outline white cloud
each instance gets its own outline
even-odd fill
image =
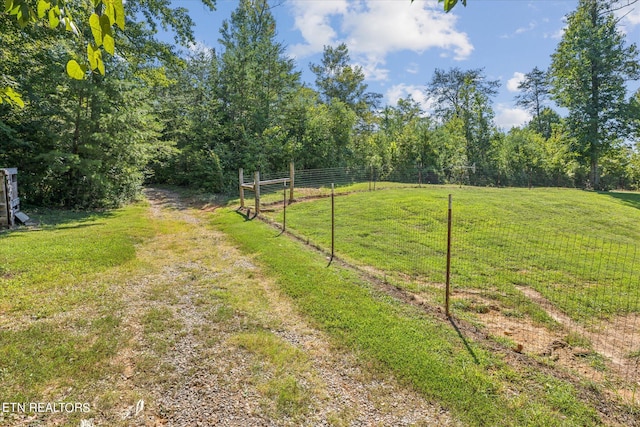
[[[388,80],[389,70],[383,67],[386,62],[383,58],[380,58],[374,55],[368,55],[364,57],[357,57],[355,64],[361,67],[366,79],[374,81],[384,81]]]
[[[568,24],[567,22],[567,18],[566,16],[562,18],[562,20],[563,26],[559,29],[555,31],[550,33],[548,32],[544,33],[544,38],[549,38],[558,40],[562,38]]]
[[[538,25],[536,21],[532,21],[526,26],[517,28],[514,32],[510,34],[506,34],[506,33],[501,35],[500,38],[505,39],[510,39],[521,34],[534,30]]]
[[[471,53],[473,48],[466,34],[459,32],[454,29],[457,19],[456,15],[442,13],[435,2],[429,2],[401,5],[396,1],[378,1],[360,3],[367,8],[358,9],[344,16],[343,29],[348,34],[347,41],[349,48],[356,52],[382,56],[390,52],[405,50],[420,52],[433,48],[438,48],[453,51],[455,59],[466,59]]]
[[[385,80],[389,72],[383,68],[389,53],[408,50],[419,53],[432,49],[442,49],[458,60],[466,59],[474,49],[466,33],[454,29],[458,18],[454,13],[445,14],[435,0],[401,4],[397,1],[387,0],[333,1],[299,0],[291,3],[296,27],[306,42],[291,46],[290,53],[298,58],[322,52],[324,45],[335,45],[341,42],[346,43],[354,61],[359,62],[368,78],[375,80]]]
[[[544,38],[548,38],[560,40],[564,34],[565,30],[565,28],[563,28],[551,33],[546,33],[544,34]]]
[[[515,34],[520,34],[531,31],[537,27],[537,23],[535,21],[531,21],[528,26],[524,27],[521,27],[515,30]]]
[[[401,83],[393,86],[388,89],[385,95],[388,105],[396,105],[399,99],[404,98],[410,95],[413,99],[419,103],[423,111],[427,112],[432,109],[433,103],[425,94],[423,86],[402,84]]]
[[[635,8],[628,14],[624,17],[625,22],[633,26],[638,25],[640,25],[640,6],[635,6]]]
[[[187,47],[190,52],[194,54],[203,53],[209,53],[212,48],[209,46],[204,42],[196,40],[195,42],[191,43],[189,43]]]
[[[527,122],[531,120],[531,114],[525,110],[520,108],[512,108],[504,104],[498,104],[496,108],[497,113],[496,116],[495,121],[498,126],[503,129],[509,129],[516,126],[522,126]]]
[[[304,44],[297,44],[290,47],[290,53],[294,56],[303,57],[322,51],[325,45],[332,45],[336,43],[337,35],[331,24],[331,17],[335,15],[343,15],[347,13],[348,9],[348,4],[346,0],[323,1],[304,1],[300,0],[292,2],[293,6],[294,20],[294,28],[299,30],[306,43]]]
[[[517,92],[519,91],[518,86],[524,79],[525,78],[525,74],[520,72],[514,72],[513,77],[507,81],[506,88],[507,86],[508,91],[513,92]]]
[[[405,71],[408,73],[413,74],[417,74],[419,71],[419,66],[417,63],[413,62],[409,64]]]
[[[640,25],[640,5],[636,4],[630,7],[624,8],[619,10],[615,13],[618,18],[621,18],[621,31],[626,34],[632,31],[636,25]]]

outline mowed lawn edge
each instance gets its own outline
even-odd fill
[[[389,370],[403,380],[409,382],[428,398],[437,401],[468,425],[597,425],[601,423],[595,410],[587,403],[578,398],[578,392],[571,384],[524,368],[516,370],[507,365],[500,357],[491,353],[478,344],[463,340],[451,326],[416,309],[400,303],[372,288],[354,272],[337,266],[327,266],[327,261],[323,256],[284,236],[277,237],[277,231],[258,221],[246,221],[244,217],[231,209],[220,209],[213,216],[212,225],[226,233],[246,252],[252,254],[277,281],[282,290],[292,298],[302,313],[309,317],[319,328],[328,332],[340,344],[352,349],[372,363],[375,369]]]

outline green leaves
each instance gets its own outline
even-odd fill
[[[96,47],[102,46],[105,51],[113,55],[115,48],[115,42],[112,30],[112,26],[115,22],[114,8],[112,3],[111,6],[110,17],[106,12],[99,16],[96,12],[90,16],[89,21],[90,26]],[[104,11],[109,12],[108,6]]]
[[[439,3],[444,3],[444,8],[445,12],[448,12],[453,9],[453,7],[457,4],[458,0],[439,0]],[[466,7],[466,0],[461,0],[462,4]]]
[[[458,0],[444,0],[444,8],[446,12],[448,12],[456,5],[457,1]]]
[[[105,68],[100,48],[112,55],[115,53],[115,39],[112,27],[117,26],[123,31],[125,26],[125,13],[123,0],[93,0],[94,13],[89,16],[88,23],[94,40],[87,43],[87,62],[91,69],[105,75]],[[34,11],[29,0],[4,0],[4,11],[14,17],[21,28],[38,19],[47,20],[51,28],[57,28],[61,22],[64,23],[66,31],[72,32],[76,37],[82,38],[73,17],[71,11],[72,0],[38,0]],[[67,72],[70,77],[76,79],[84,78],[87,66],[81,66],[76,60],[70,60],[67,65]]]
[[[105,7],[103,15],[107,17],[109,21],[109,27],[116,25],[122,30],[124,30],[125,22],[124,8],[122,0],[94,0],[95,3],[103,3]]]
[[[105,74],[105,70],[104,63],[102,59],[102,53],[100,49],[94,43],[89,43],[87,46],[87,55],[89,62],[90,68],[93,70],[97,70],[103,75]]]
[[[115,53],[115,40],[112,28],[115,24],[123,31],[125,23],[123,0],[93,0],[95,12],[89,17],[89,23],[94,41],[87,44],[87,56],[91,70],[97,71],[103,75],[105,74],[105,68],[100,47],[101,47],[108,53],[112,55]]]
[[[86,72],[86,67],[82,66],[75,60],[71,60],[67,63],[66,68],[67,74],[72,78],[79,80],[84,80]]]
[[[102,27],[100,21],[100,16],[94,12],[90,17],[89,20],[90,27],[96,44],[101,46],[103,37],[102,34]]]
[[[51,8],[51,4],[49,1],[43,0],[39,0],[37,6],[37,10],[38,18],[40,19],[44,18],[47,13],[47,11]]]
[[[97,71],[103,76],[105,73],[105,68],[100,47],[101,47],[108,53],[112,55],[115,53],[115,41],[112,29],[113,25],[119,22],[122,29],[124,25],[124,11],[122,1],[104,0],[94,0],[94,3],[96,11],[102,10],[102,15],[95,12],[89,17],[89,22],[94,42],[87,44],[87,56],[91,70]]]
[[[11,87],[0,87],[0,104],[7,103],[17,106],[24,109],[24,102],[22,99],[21,95],[17,92]]]
[[[585,166],[590,167],[590,180],[593,188],[599,188],[599,160],[612,146],[615,142],[628,136],[628,123],[625,123],[625,110],[627,106],[625,81],[639,77],[628,64],[638,64],[638,54],[634,44],[629,45],[625,44],[625,35],[617,27],[618,21],[613,14],[608,11],[606,3],[589,0],[581,0],[576,10],[567,16],[567,28],[553,55],[549,73],[553,98],[560,106],[568,109],[567,124],[572,135],[576,137],[577,149]]]
[[[23,28],[28,24],[33,21],[35,21],[35,15],[26,0],[5,0],[5,12],[12,16],[14,16],[19,26]]]
[[[448,12],[454,8],[458,1],[459,0],[438,0],[439,3],[444,3],[444,8],[445,12]],[[467,3],[466,0],[462,0],[461,2],[465,8]],[[414,0],[411,0],[412,4]]]
[[[60,20],[59,19],[59,9],[58,9],[56,14],[56,8],[53,8],[48,11],[48,15],[50,27],[55,28],[59,25]]]

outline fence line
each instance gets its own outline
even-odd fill
[[[436,196],[427,191],[406,189],[406,183],[377,182],[377,188],[399,188],[406,193],[407,199],[393,199],[394,191],[376,191],[374,200],[364,194],[337,197],[340,192],[367,192],[369,187],[365,171],[339,169],[295,172],[297,196],[330,196],[331,179],[341,178],[340,185],[334,185],[334,196],[331,200],[297,204],[291,209],[266,213],[273,219],[286,216],[286,227],[308,242],[385,279],[434,304],[444,304],[447,314],[479,324],[488,336],[516,351],[557,363],[585,378],[602,383],[615,383],[618,390],[626,390],[640,405],[640,273],[638,244],[634,238],[617,235],[606,236],[561,230],[541,212],[537,217],[500,220],[499,215],[475,216],[474,207],[454,198],[449,212],[443,188]],[[419,203],[409,199],[420,196]]]

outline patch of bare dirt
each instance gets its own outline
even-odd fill
[[[558,309],[540,293],[530,287],[523,287],[519,289],[529,298],[541,307],[555,320],[563,326],[566,330],[577,333],[589,340],[594,351],[606,357],[614,370],[620,374],[627,376],[633,381],[640,381],[640,373],[638,369],[638,360],[628,356],[640,349],[640,315],[636,314],[617,316],[609,320],[594,319],[591,324],[583,325],[575,321]]]
[[[458,290],[453,298],[464,300],[474,306],[483,308],[474,313],[488,337],[505,339],[512,342],[511,349],[516,352],[545,358],[556,365],[583,378],[614,388],[614,393],[625,401],[640,406],[640,357],[629,357],[640,345],[638,339],[640,331],[639,315],[619,316],[610,321],[599,321],[597,325],[583,326],[558,309],[535,290],[528,288],[519,288],[523,293],[547,312],[561,327],[553,330],[526,317],[514,317],[511,310],[505,310],[494,300],[482,297],[479,292]],[[568,344],[567,339],[569,333],[578,335],[588,340],[590,347]]]

